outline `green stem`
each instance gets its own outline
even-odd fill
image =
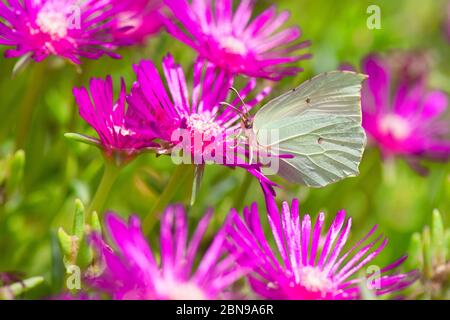
[[[102,178],[99,185],[97,189],[94,197],[87,211],[89,215],[95,211],[101,215],[102,215],[105,203],[108,197],[112,187],[118,176],[120,172],[120,168],[116,166],[113,162],[106,160]]]
[[[143,224],[143,228],[144,234],[149,234],[153,228],[156,221],[156,215],[162,212],[174,197],[176,193],[183,184],[184,180],[188,177],[192,170],[189,170],[191,166],[187,165],[178,165],[173,173],[164,190],[154,205],[151,210],[144,219]]]
[[[28,134],[31,124],[34,110],[38,102],[39,97],[42,90],[41,90],[45,83],[45,76],[46,66],[47,66],[45,62],[38,63],[34,63],[29,77],[30,81],[25,91],[25,95],[19,108],[20,112],[18,120],[17,129],[16,139],[15,143],[16,145],[16,149],[22,149],[25,145]]]
[[[250,174],[245,174],[245,176],[240,188],[239,189],[236,194],[233,203],[233,209],[234,207],[238,211],[242,209],[244,202],[246,196],[251,185],[253,181],[254,180],[252,175]]]

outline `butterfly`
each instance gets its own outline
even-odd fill
[[[289,155],[276,157],[279,162],[276,173],[289,181],[307,186],[320,188],[349,177],[353,177],[359,175],[359,169],[366,143],[366,135],[362,126],[361,95],[362,82],[368,77],[366,75],[344,71],[334,71],[321,74],[305,82],[296,88],[272,100],[262,107],[251,120],[248,114],[242,113],[242,133],[249,146],[250,160],[255,152],[265,151],[266,154]]]

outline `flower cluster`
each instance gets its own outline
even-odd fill
[[[376,231],[377,225],[362,239],[349,249],[343,250],[349,238],[352,222],[351,218],[346,219],[345,211],[338,212],[328,231],[324,232],[325,215],[321,212],[313,224],[310,215],[300,216],[298,199],[294,199],[291,206],[285,201],[280,212],[273,198],[267,194],[267,216],[278,251],[272,250],[264,233],[256,204],[244,209],[244,221],[235,210],[232,214],[233,223],[229,228],[229,237],[232,244],[232,251],[239,255],[239,264],[243,267],[252,270],[248,277],[251,286],[255,293],[261,297],[268,299],[297,300],[328,300],[361,299],[361,287],[364,286],[378,295],[397,292],[414,282],[417,278],[417,271],[404,274],[391,272],[405,261],[406,256],[383,268],[372,268],[368,265],[387,246],[387,240],[379,236],[369,243],[365,243]],[[368,266],[366,276],[355,276]],[[279,254],[281,261],[276,258]]]
[[[172,56],[168,55],[163,59],[164,81],[154,63],[150,61],[142,61],[134,67],[137,78],[128,96],[123,81],[118,101],[113,102],[112,80],[109,76],[106,81],[99,79],[92,79],[90,85],[91,99],[86,88],[74,88],[74,93],[82,118],[96,130],[100,138],[99,144],[107,157],[124,153],[127,160],[142,152],[152,150],[159,154],[176,154],[178,147],[180,152],[188,150],[187,159],[188,164],[202,165],[206,162],[244,168],[265,184],[274,185],[260,171],[261,163],[250,164],[245,161],[248,151],[239,138],[241,114],[247,112],[267,96],[271,89],[267,86],[244,104],[240,99],[246,99],[256,87],[257,83],[255,79],[249,79],[230,104],[220,104],[226,100],[234,81],[234,77],[201,58],[197,59],[194,65],[193,84],[192,91],[188,87],[185,74],[181,66],[175,63]],[[165,82],[169,90],[164,87]],[[184,161],[180,158],[176,161]]]
[[[212,243],[194,271],[193,265],[201,241],[212,215],[211,210],[201,219],[190,241],[188,241],[188,225],[184,209],[180,206],[169,207],[161,217],[160,253],[152,253],[141,231],[139,219],[133,215],[130,219],[128,225],[114,214],[107,214],[106,225],[118,251],[112,250],[99,236],[95,237],[94,242],[103,259],[104,268],[102,272],[86,280],[98,292],[104,292],[115,299],[223,299],[243,296],[239,291],[233,291],[231,285],[242,278],[247,277],[254,294],[267,299],[311,300],[360,299],[362,285],[378,295],[398,292],[417,280],[417,272],[401,273],[392,272],[404,262],[405,257],[382,269],[369,267],[366,276],[355,276],[387,246],[387,240],[380,236],[365,245],[366,240],[376,232],[376,226],[361,240],[347,251],[343,250],[350,236],[351,218],[346,220],[344,211],[339,212],[327,233],[323,236],[325,218],[323,213],[319,214],[316,223],[312,224],[310,216],[306,214],[302,219],[299,214],[298,201],[294,199],[291,209],[285,201],[280,215],[273,198],[268,195],[267,214],[278,252],[272,250],[264,234],[256,204],[244,209],[244,222],[234,208],[221,230],[216,234]],[[281,263],[276,257],[281,256]]]

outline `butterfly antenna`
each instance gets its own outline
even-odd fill
[[[223,106],[226,106],[233,109],[234,110],[238,113],[240,114],[238,115],[244,116],[243,112],[237,108],[230,104],[226,102],[220,102],[219,104]]]
[[[229,90],[233,91],[241,101],[243,105],[244,113],[248,118],[249,114],[249,113],[246,106],[247,106],[244,100],[241,96],[239,92],[236,88],[232,87],[230,87]]]

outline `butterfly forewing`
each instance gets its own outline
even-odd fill
[[[262,147],[271,147],[272,150],[277,149],[276,153],[293,155],[292,158],[280,159],[278,174],[290,181],[314,187],[322,187],[345,178],[358,175],[359,167],[364,149],[366,138],[362,125],[361,104],[361,86],[365,76],[360,74],[336,71],[322,74],[304,83],[297,88],[273,100],[263,107],[255,116],[253,129],[258,141]],[[268,135],[264,132],[277,130],[277,135]]]

